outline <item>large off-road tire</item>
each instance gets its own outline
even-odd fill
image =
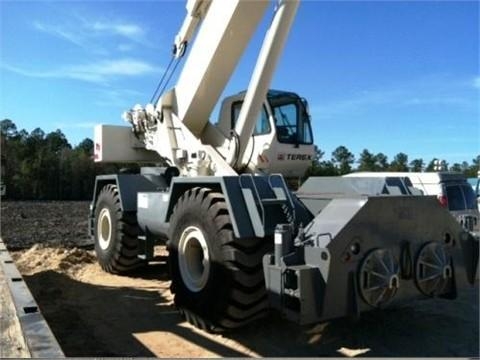
[[[94,227],[95,249],[98,261],[102,269],[110,273],[119,273],[126,272],[138,267],[143,264],[137,255],[139,254],[138,229],[135,213],[122,212],[119,193],[116,185],[108,184],[102,188],[97,200],[95,207],[95,220]]]
[[[236,239],[233,232],[231,220],[223,195],[206,188],[195,188],[188,191],[178,200],[170,220],[170,229],[168,245],[169,255],[169,265],[172,282],[171,289],[175,296],[175,304],[191,323],[200,328],[210,331],[218,331],[240,327],[266,314],[268,302],[264,281],[262,262],[263,255],[273,246],[265,239]]]

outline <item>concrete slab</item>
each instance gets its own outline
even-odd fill
[[[42,315],[36,302],[18,270],[15,265],[2,240],[0,240],[0,358],[23,358],[27,357],[36,358],[63,358],[64,355],[59,345],[50,328]]]
[[[30,356],[21,328],[14,304],[8,287],[7,280],[3,271],[3,267],[0,267],[0,358],[29,358]]]

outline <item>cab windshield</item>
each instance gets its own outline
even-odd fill
[[[278,93],[269,92],[268,98],[274,118],[277,134],[277,138],[280,143],[293,144],[312,144],[313,141],[309,115],[307,109],[307,105],[305,100],[300,98],[295,94],[287,93]]]

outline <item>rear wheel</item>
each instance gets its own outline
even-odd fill
[[[112,273],[119,273],[129,271],[143,264],[137,256],[139,252],[138,235],[138,226],[135,214],[122,211],[120,203],[120,198],[117,186],[112,184],[108,184],[102,188],[97,200],[95,207],[95,221],[94,228],[95,250],[100,266],[106,271]]]
[[[171,289],[175,296],[175,303],[188,320],[196,326],[210,331],[216,330],[237,328],[264,315],[268,306],[263,274],[262,259],[271,246],[265,239],[235,239],[229,213],[223,195],[206,188],[195,188],[188,191],[178,200],[170,221],[170,230],[168,246],[169,252],[169,261],[172,283]]]

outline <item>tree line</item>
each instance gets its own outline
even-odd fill
[[[383,172],[387,171],[396,172],[427,172],[436,171],[436,163],[443,160],[435,158],[431,159],[427,162],[421,158],[416,158],[409,161],[408,155],[402,152],[395,155],[392,161],[389,161],[387,156],[381,152],[375,154],[366,149],[361,152],[358,159],[344,146],[338,146],[331,154],[330,160],[325,158],[325,152],[317,147],[315,149],[315,156],[311,166],[308,170],[306,176],[335,176],[347,174],[356,171],[360,171]],[[462,173],[467,177],[476,177],[477,173],[480,169],[480,155],[477,155],[470,163],[466,162],[449,164],[443,161],[443,170],[453,171]]]
[[[42,129],[37,128],[29,133],[25,129],[19,130],[11,119],[3,119],[1,123],[1,179],[6,188],[5,198],[22,200],[27,199],[52,200],[84,200],[91,199],[93,194],[94,179],[96,175],[119,171],[119,165],[93,163],[93,140],[86,138],[73,148],[63,133],[59,130],[46,134]]]
[[[6,198],[11,199],[72,200],[86,200],[91,199],[93,193],[94,179],[96,175],[118,172],[125,164],[98,164],[93,161],[93,140],[86,138],[73,148],[60,129],[47,134],[38,127],[29,133],[25,129],[19,130],[11,119],[3,119],[1,123],[1,173],[2,181],[6,188]],[[344,146],[339,146],[331,153],[331,157],[327,158],[324,151],[316,147],[315,157],[305,176],[334,176],[346,174],[355,171],[400,171],[405,172],[434,171],[435,158],[426,163],[423,159],[413,159],[409,161],[408,155],[402,152],[395,155],[391,162],[384,153],[373,153],[366,149],[361,152],[358,159]],[[480,154],[469,163],[465,161],[461,163],[445,164],[448,170],[462,172],[468,177],[476,177],[480,164]]]

